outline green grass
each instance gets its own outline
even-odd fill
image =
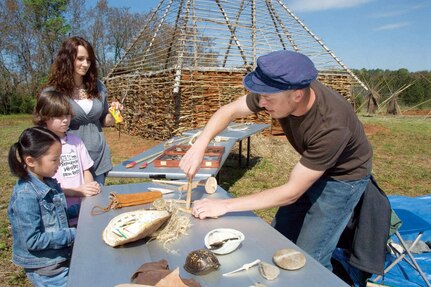
[[[431,118],[425,119],[422,117],[374,117],[360,117],[364,124],[378,127],[381,131],[368,136],[373,145],[374,153],[373,172],[382,188],[389,194],[396,194],[410,196],[416,196],[431,193]]]
[[[0,161],[0,174],[2,175],[0,178],[0,235],[0,282],[2,282],[2,286],[31,286],[26,279],[24,271],[20,268],[12,264],[11,260],[12,246],[12,242],[10,226],[7,217],[7,207],[13,186],[14,186],[16,179],[10,175],[7,159],[10,146],[17,141],[20,134],[25,128],[32,126],[30,115],[16,115],[6,116],[0,115],[0,148],[1,152]]]
[[[431,118],[417,117],[392,117],[378,116],[370,117],[360,116],[366,126],[374,151],[373,163],[374,167],[373,172],[383,190],[389,195],[417,196],[431,193]],[[221,170],[219,184],[235,196],[239,196],[256,192],[285,183],[288,178],[291,169],[298,159],[298,156],[289,145],[285,137],[264,137],[256,134],[251,141],[251,160],[249,168],[238,168],[238,150],[233,151]],[[2,155],[0,159],[0,172],[2,176],[0,182],[1,193],[0,198],[0,278],[1,286],[30,286],[26,279],[23,271],[11,263],[11,248],[12,240],[6,212],[9,199],[15,180],[10,174],[7,162],[7,156],[10,145],[16,141],[23,129],[31,126],[31,115],[13,115],[11,116],[0,116],[0,146]],[[273,209],[256,211],[258,215],[269,223],[277,210]],[[131,182],[142,182],[142,179],[108,179],[107,184],[123,184]],[[114,164],[126,159],[121,155],[113,153]],[[244,166],[246,158],[241,158]]]

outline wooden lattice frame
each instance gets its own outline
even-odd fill
[[[334,88],[350,100],[352,85],[361,85],[366,88],[352,72],[287,7],[281,0],[232,0],[228,1],[216,0],[161,0],[136,38],[127,50],[125,55],[110,72],[106,79],[110,96],[124,101],[124,130],[131,134],[140,135],[147,138],[164,139],[190,129],[203,126],[214,112],[220,107],[245,93],[242,83],[243,76],[255,67],[257,57],[275,50],[288,49],[304,53],[312,59],[319,71],[319,80]],[[247,121],[271,123],[270,116],[263,114],[243,119]]]

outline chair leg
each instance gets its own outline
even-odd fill
[[[388,272],[405,257],[405,253],[400,253],[396,248],[391,245],[391,243],[388,243],[388,246],[393,252],[396,257],[396,259],[389,265],[384,269],[384,274],[386,274]],[[379,281],[382,277],[383,276],[379,275],[374,278],[373,282],[375,282]]]
[[[397,257],[390,265],[385,268],[384,273],[385,274],[395,266],[400,261],[404,258],[405,254],[401,254],[403,255],[397,256]],[[379,280],[383,277],[380,275],[376,277],[373,281],[374,282],[380,281]]]
[[[429,287],[431,287],[431,285],[426,276],[421,269],[414,258],[414,257],[410,251],[411,248],[419,241],[422,236],[422,233],[419,233],[418,235],[411,245],[410,248],[408,248],[398,231],[395,232],[395,233],[399,240],[401,244],[405,250],[411,261],[410,263],[406,258],[406,260],[411,266],[411,264],[415,265],[413,266],[412,267],[417,270],[427,285]],[[405,253],[401,255],[404,259],[405,256]]]
[[[417,271],[423,279],[425,283],[426,283],[428,287],[431,287],[431,285],[426,276],[421,269],[414,258],[410,251],[410,249],[414,247],[419,241],[422,236],[422,233],[419,233],[418,235],[412,243],[409,249],[397,230],[395,234],[396,235],[405,251],[404,253],[400,254],[396,254],[397,258],[388,266],[385,268],[384,273],[385,274],[403,259]],[[380,274],[379,276],[375,277],[373,281],[374,282],[375,282],[379,281],[382,277]],[[411,261],[411,262],[404,257],[408,255]]]

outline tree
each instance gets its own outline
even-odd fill
[[[70,35],[68,36],[81,35],[85,35],[85,32],[87,29],[86,25],[87,21],[87,14],[86,16],[87,11],[85,8],[85,0],[69,0],[68,9],[69,12],[66,15],[67,22],[69,23],[70,29]]]
[[[37,90],[41,80],[46,74],[46,72],[53,61],[54,53],[69,28],[63,16],[67,7],[67,0],[27,0],[21,1],[7,0],[1,8],[2,12],[2,31],[1,38],[2,42],[1,51],[6,62],[3,62],[9,71],[18,75],[21,81],[27,85],[30,93],[34,93]]]
[[[41,74],[43,76],[53,62],[56,50],[71,27],[66,23],[65,14],[67,10],[67,0],[23,0],[24,7],[23,12],[23,18],[25,25],[27,25],[31,31],[33,43],[34,43],[32,51],[33,55],[32,60],[34,64],[35,72],[38,74],[33,75],[36,81],[40,80]]]
[[[50,67],[62,42],[68,37],[74,35],[82,36],[92,43],[99,62],[100,75],[104,76],[118,59],[123,56],[127,47],[135,34],[139,32],[147,16],[139,13],[131,14],[127,8],[110,8],[106,0],[99,0],[94,8],[88,9],[85,4],[85,0],[0,0],[0,53],[0,113],[21,112],[31,112],[34,96],[39,90],[49,72]]]
[[[109,69],[108,56],[107,50],[108,48],[108,34],[106,28],[108,26],[109,12],[108,5],[106,0],[99,0],[94,8],[90,9],[88,13],[89,25],[89,34],[86,38],[91,42],[97,58],[99,62],[99,71],[102,76],[106,75]]]
[[[129,12],[129,8],[109,8],[106,0],[99,0],[94,8],[90,9],[88,12],[88,19],[92,19],[88,22],[90,34],[86,36],[92,44],[99,62],[99,68],[101,76],[105,76],[114,64],[116,62],[124,55],[128,46],[133,40],[134,36],[136,36],[144,25],[147,15],[136,13],[134,14]]]
[[[138,14],[131,14],[128,8],[109,8],[108,26],[109,44],[110,50],[113,54],[112,61],[115,63],[120,60],[121,57],[124,56],[126,50],[129,44],[133,41],[133,37],[141,30],[145,23],[146,15]]]

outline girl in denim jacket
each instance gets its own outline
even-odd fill
[[[76,232],[76,228],[68,228],[68,216],[76,216],[78,211],[75,205],[67,210],[65,197],[57,181],[51,178],[56,172],[59,166],[62,147],[60,140],[54,133],[43,127],[34,127],[24,130],[16,143],[11,146],[8,158],[9,166],[12,173],[19,178],[14,188],[8,207],[8,216],[11,224],[13,239],[13,262],[25,269],[27,277],[35,286],[66,286],[69,269],[69,261]]]

